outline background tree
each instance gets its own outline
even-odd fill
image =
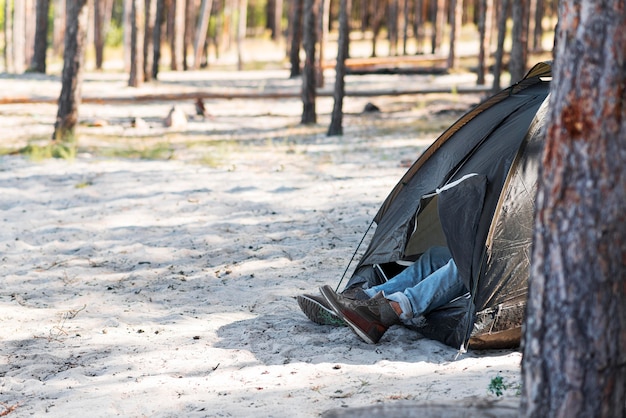
[[[13,59],[14,71],[17,73],[23,73],[26,65],[26,9],[27,3],[24,1],[14,1],[13,20]]]
[[[479,0],[478,24],[479,34],[479,50],[477,70],[477,85],[485,85],[485,76],[487,72],[487,65],[486,63],[490,54],[491,36],[491,24],[493,17],[493,0]]]
[[[75,129],[78,119],[78,110],[81,98],[82,78],[88,14],[87,9],[87,0],[67,0],[66,7],[66,20],[64,54],[64,64],[62,74],[62,87],[58,103],[58,110],[54,130],[53,139],[60,141],[73,141],[75,137]]]
[[[561,0],[556,40],[555,57],[542,172],[539,182],[527,317],[524,336],[522,372],[523,384],[521,415],[531,417],[626,417],[626,222],[626,104],[623,99],[626,88],[626,32],[626,8],[623,0]]]
[[[447,67],[450,69],[457,69],[459,64],[458,56],[456,53],[456,43],[460,38],[462,24],[463,8],[463,0],[450,0],[449,4],[450,8],[450,34],[449,53],[447,63]]]
[[[153,35],[156,13],[156,0],[144,0],[144,16],[143,18],[144,24],[142,54],[142,69],[144,81],[149,81],[152,79],[153,39]]]
[[[170,41],[170,48],[171,56],[170,67],[172,71],[183,70],[184,31],[185,27],[185,12],[186,0],[171,0],[168,18],[171,24]]]
[[[243,42],[246,36],[247,24],[247,10],[248,0],[239,0],[239,6],[237,15],[238,19],[237,26],[237,66],[240,71],[243,69]]]
[[[317,0],[304,0],[303,17],[303,42],[305,53],[305,61],[302,80],[302,93],[303,111],[301,121],[302,124],[311,124],[316,123],[316,48],[316,31],[319,8],[317,4]]]
[[[204,45],[205,45],[212,5],[212,0],[202,0],[200,14],[200,18],[198,22],[194,40],[194,54],[193,69],[198,69],[200,66]]]
[[[334,92],[334,103],[331,120],[328,132],[328,136],[343,135],[343,100],[345,93],[345,76],[346,70],[345,61],[349,54],[349,35],[350,31],[349,18],[349,12],[351,9],[351,0],[341,0],[340,5],[339,30],[338,49],[338,53],[336,65],[336,78]]]
[[[156,0],[155,21],[153,31],[153,49],[152,70],[151,72],[152,78],[157,79],[161,56],[161,48],[163,28],[165,22],[166,8],[165,0]]]
[[[143,51],[144,37],[144,0],[131,0],[131,7],[130,19],[131,25],[130,48],[130,56],[129,87],[139,87],[144,81]]]
[[[498,13],[497,24],[497,43],[494,61],[493,80],[493,91],[496,92],[501,90],[501,75],[503,66],[504,46],[504,42],[506,35],[506,24],[511,0],[502,0],[499,4],[497,12]]]
[[[35,34],[33,58],[31,59],[30,71],[42,73],[46,73],[46,57],[48,46],[47,38],[48,32],[48,20],[50,0],[37,0],[36,5],[36,30]]]
[[[291,71],[290,72],[290,78],[294,78],[301,75],[300,50],[302,42],[303,30],[302,24],[303,20],[303,4],[304,0],[293,0],[292,4],[291,17],[289,21],[290,31],[290,47],[289,58]]]
[[[104,58],[104,50],[106,35],[109,29],[113,4],[113,0],[99,0],[94,2],[94,38],[95,60],[95,65],[97,69],[102,69]]]
[[[511,11],[513,23],[511,38],[512,42],[509,66],[509,70],[511,77],[511,83],[515,83],[522,79],[526,72],[527,62],[528,36],[529,0],[518,0],[512,2]]]
[[[9,73],[13,73],[15,70],[14,66],[13,41],[13,4],[12,0],[5,0],[4,9],[4,40],[5,42],[3,54],[4,53],[5,70]]]

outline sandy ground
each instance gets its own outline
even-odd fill
[[[492,378],[500,375],[510,387],[502,398],[515,403],[522,354],[514,350],[463,353],[400,327],[393,327],[375,347],[359,340],[349,329],[318,326],[301,314],[294,297],[303,292],[314,292],[323,283],[337,285],[352,256],[384,198],[417,155],[453,120],[479,99],[476,95],[346,99],[345,136],[326,138],[331,99],[318,100],[319,123],[309,127],[299,126],[301,106],[298,100],[224,100],[208,103],[209,118],[195,118],[193,103],[178,103],[190,119],[186,128],[164,128],[162,121],[173,103],[81,105],[80,152],[73,161],[50,159],[35,161],[19,154],[0,157],[0,250],[0,324],[0,415],[16,416],[167,417],[315,417],[332,410],[378,405],[399,405],[427,401],[445,403],[469,399],[496,399],[487,389]],[[203,88],[298,89],[298,80],[287,80],[285,71],[245,74],[221,73],[164,74],[160,82],[142,87],[143,91],[166,91]],[[0,106],[4,149],[44,143],[50,135],[56,111],[54,104]],[[58,96],[60,85],[56,77],[4,77],[0,77],[1,96]],[[435,79],[425,76],[362,76],[358,87],[472,82],[471,78],[459,75]],[[121,76],[106,73],[87,76],[84,95],[132,95]],[[382,108],[379,114],[360,113],[368,100]],[[132,117],[146,121],[144,127],[131,127]]]

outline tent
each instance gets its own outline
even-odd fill
[[[551,66],[548,61],[533,67],[521,81],[485,100],[465,114],[432,143],[413,164],[387,197],[374,219],[376,228],[366,249],[346,286],[379,284],[396,274],[411,260],[433,245],[448,245],[469,293],[430,313],[415,328],[425,336],[457,348],[501,348],[519,345],[526,304],[536,187],[543,141],[543,128],[546,117]]]

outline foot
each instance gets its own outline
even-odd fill
[[[331,287],[326,285],[319,289],[327,303],[337,316],[343,320],[360,338],[369,343],[376,344],[391,325],[400,323],[399,317],[387,299],[383,296],[382,291],[369,300],[357,300],[349,299],[333,291]]]

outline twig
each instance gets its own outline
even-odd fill
[[[0,417],[5,416],[12,412],[18,408],[20,404],[18,403],[17,403],[13,405],[9,405],[3,402],[0,402],[0,407],[1,405],[4,409],[5,410],[0,412]]]

